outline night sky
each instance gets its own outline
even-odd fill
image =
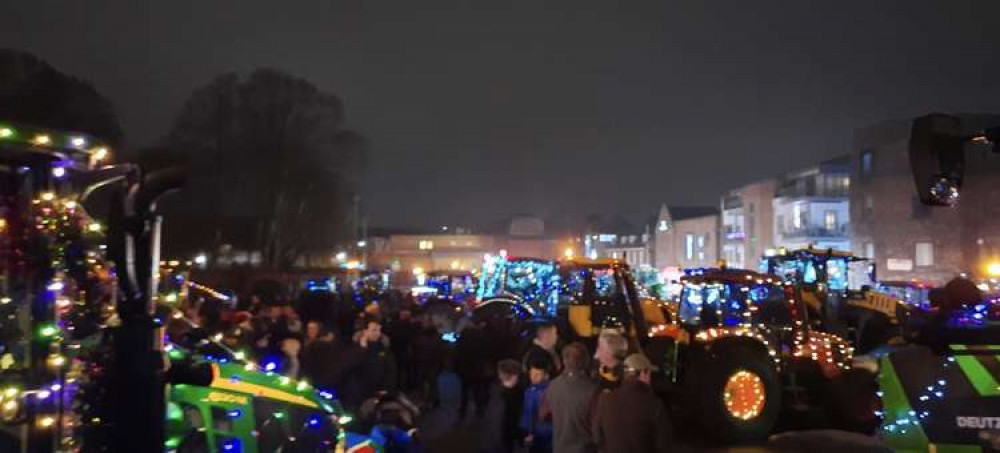
[[[116,105],[130,147],[151,145],[163,135],[189,92],[221,72],[271,66],[305,78],[344,99],[350,127],[365,133],[371,144],[364,196],[372,224],[402,226],[488,221],[527,211],[560,220],[597,212],[626,214],[635,218],[652,212],[661,204],[714,204],[722,190],[849,151],[852,129],[874,122],[935,111],[1000,112],[1000,1],[676,1],[658,0],[486,1],[480,0],[254,1],[7,1],[0,4],[0,45],[31,52],[66,72],[89,80]]]

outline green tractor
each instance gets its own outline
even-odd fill
[[[152,294],[156,291],[160,218],[154,210],[158,196],[179,186],[175,173],[146,174],[129,164],[105,165],[111,151],[92,137],[0,121],[0,451],[43,452],[66,451],[206,451],[251,452],[276,450],[382,452],[378,441],[346,432],[351,418],[338,407],[332,394],[323,395],[308,386],[236,361],[237,356],[204,350],[216,344],[204,338],[189,349],[163,342],[165,320],[156,315]],[[110,214],[104,222],[89,216],[86,207],[97,190],[110,191]]]
[[[880,434],[887,444],[897,451],[914,452],[1000,452],[1000,299],[981,300],[973,284],[965,280],[955,280],[944,288],[945,294],[956,294],[956,288],[966,287],[960,291],[974,296],[956,298],[945,295],[948,299],[962,301],[955,304],[947,302],[923,309],[914,314],[906,329],[907,344],[886,348],[873,354],[880,392],[882,424]]]
[[[332,393],[315,389],[307,383],[256,368],[253,363],[228,358],[220,345],[214,345],[220,355],[206,354],[199,355],[175,345],[166,345],[172,365],[189,370],[194,366],[207,382],[170,385],[167,407],[165,451],[178,453],[211,451],[248,453],[278,451],[375,453],[384,451],[382,446],[371,437],[350,432],[348,426],[357,426],[356,420],[342,409]]]

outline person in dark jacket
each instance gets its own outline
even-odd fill
[[[343,380],[343,370],[352,366],[348,362],[353,358],[345,352],[345,346],[336,341],[333,333],[321,324],[315,321],[310,321],[307,325],[307,331],[305,344],[302,350],[300,359],[302,375],[317,388],[326,390],[339,389]]]
[[[526,386],[521,376],[521,366],[517,361],[510,359],[500,360],[497,366],[497,381],[493,384],[483,424],[483,430],[480,440],[480,453],[512,453],[523,438],[519,425],[523,402],[524,391]]]
[[[549,382],[549,369],[551,369],[551,361],[545,360],[538,361],[529,363],[529,370],[528,374],[530,383],[525,391],[520,426],[525,435],[524,443],[530,453],[552,453],[553,427],[551,421],[545,418],[542,408],[545,395]]]
[[[355,349],[360,355],[359,364],[350,375],[343,400],[346,407],[353,408],[359,406],[364,400],[373,396],[380,391],[394,391],[396,387],[396,365],[390,347],[390,341],[381,331],[382,323],[377,317],[366,317],[362,324],[363,328],[354,336]]]
[[[438,388],[438,377],[444,365],[444,359],[448,353],[448,347],[426,313],[420,313],[418,323],[420,327],[414,337],[411,349],[415,375],[419,394],[426,406],[433,408],[439,407],[440,403]]]
[[[391,348],[397,363],[399,378],[398,386],[401,391],[413,390],[416,386],[415,369],[412,358],[413,354],[413,341],[418,332],[419,328],[412,316],[412,310],[408,307],[402,307],[393,322],[387,326],[390,338],[392,338]]]
[[[523,358],[522,362],[525,372],[528,373],[528,367],[533,363],[546,363],[548,367],[546,370],[550,377],[556,376],[561,370],[562,366],[556,346],[559,339],[557,325],[550,323],[545,323],[538,326],[536,329],[532,344],[528,348]]]
[[[469,401],[471,396],[476,407],[476,414],[479,419],[484,415],[489,394],[489,386],[492,373],[490,362],[489,344],[483,323],[477,322],[462,331],[456,345],[455,356],[455,371],[459,378],[461,389],[459,412],[459,421],[466,417]]]
[[[592,422],[592,435],[599,452],[606,453],[651,453],[668,451],[671,443],[670,427],[665,407],[653,392],[650,384],[651,374],[656,369],[643,354],[632,354],[626,358],[623,364],[624,371],[623,380],[620,387],[600,394]]]
[[[596,448],[591,438],[590,427],[591,413],[599,387],[590,377],[587,372],[589,368],[589,352],[583,343],[575,342],[564,347],[562,351],[563,373],[553,380],[547,389],[542,413],[551,412],[554,431],[553,448],[554,453],[595,453]]]

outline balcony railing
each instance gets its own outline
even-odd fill
[[[779,229],[779,235],[789,238],[801,238],[805,237],[822,238],[847,238],[850,233],[849,225],[845,224],[834,228],[807,226],[799,228],[783,228]]]
[[[746,238],[746,233],[741,227],[735,226],[723,226],[723,234],[726,240],[741,240]]]

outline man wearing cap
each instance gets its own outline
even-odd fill
[[[598,401],[592,425],[592,433],[594,441],[600,452],[618,452],[639,453],[668,451],[671,443],[670,429],[665,408],[651,389],[651,373],[657,369],[643,354],[632,354],[625,359],[623,365],[624,372],[622,384],[618,389],[602,393]]]

